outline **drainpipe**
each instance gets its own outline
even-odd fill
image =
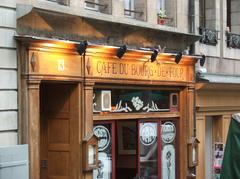
[[[223,53],[224,47],[223,49],[224,43],[224,31],[225,27],[224,29],[223,18],[223,0],[220,0],[220,59],[218,60],[222,60],[223,58]]]
[[[195,0],[189,0],[189,5],[188,12],[189,14],[188,13],[189,17],[189,33],[195,34]]]

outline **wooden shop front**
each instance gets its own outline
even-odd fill
[[[29,143],[30,171],[30,179],[61,179],[94,178],[99,179],[144,178],[186,178],[193,169],[189,157],[193,160],[197,160],[188,149],[188,143],[193,138],[194,122],[194,68],[195,60],[188,56],[183,56],[179,64],[175,64],[175,55],[169,54],[158,54],[156,61],[150,62],[151,51],[128,50],[121,59],[116,58],[117,47],[94,45],[88,45],[85,54],[79,55],[77,51],[77,43],[34,38],[30,37],[16,37],[19,41],[19,68],[21,73],[20,94],[19,98],[21,110],[20,127],[20,143]],[[98,141],[97,146],[92,145],[95,140],[94,135]]]

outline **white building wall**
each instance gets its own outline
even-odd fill
[[[18,116],[17,81],[17,64],[16,47],[16,43],[14,39],[14,36],[16,28],[16,0],[1,0],[0,3],[0,146],[4,146],[13,145],[17,144]]]

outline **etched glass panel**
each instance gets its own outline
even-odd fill
[[[94,125],[94,129],[93,130],[95,135],[99,138],[98,145],[98,160],[100,161],[99,166],[99,168],[93,171],[93,179],[111,179],[112,175],[112,149],[111,140],[112,136],[111,131],[111,124],[96,124],[98,125]]]
[[[93,101],[93,112],[106,112],[106,108],[102,105],[106,103],[105,102],[101,100],[105,99],[100,97],[104,90],[105,91],[110,91],[109,94],[111,98],[112,99],[107,101],[111,101],[111,105],[108,112],[113,112],[122,113],[120,112],[129,113],[150,112],[160,112],[169,111],[170,105],[169,103],[170,99],[170,91],[145,90],[132,90],[118,89],[106,90],[96,89],[94,90]]]
[[[175,148],[176,138],[176,128],[174,123],[172,122],[166,121],[168,122],[163,121],[161,125],[161,132],[162,150],[161,156],[162,162],[162,179],[175,179],[176,177],[176,153]]]
[[[158,156],[157,127],[157,123],[150,122],[146,122],[144,123],[140,123],[140,133],[139,137],[140,143],[139,147],[140,157],[140,177],[146,178],[157,179],[158,177]]]

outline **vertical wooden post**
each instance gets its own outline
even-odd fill
[[[200,179],[205,178],[205,116],[197,116],[196,122],[197,130],[196,136],[200,142],[199,147],[199,151],[198,155],[199,163],[197,167],[195,168],[197,169],[196,172],[197,179]]]
[[[188,119],[187,126],[187,135],[188,139],[189,139],[194,136],[194,111],[195,113],[194,108],[195,108],[194,103],[194,90],[195,90],[194,86],[190,86],[188,87],[187,98],[187,121]]]
[[[195,91],[194,85],[190,85],[180,92],[180,110],[181,116],[179,126],[179,133],[180,145],[179,152],[181,157],[180,164],[180,176],[179,178],[183,179],[184,177],[185,179],[188,174],[188,173],[193,172],[191,168],[191,171],[189,171],[188,165],[188,154],[186,148],[187,150],[187,141],[190,140],[193,135],[194,123],[194,89]]]
[[[84,107],[83,116],[84,114],[83,123],[83,138],[85,138],[88,134],[92,132],[93,128],[93,109],[92,105],[93,101],[93,90],[94,82],[90,81],[85,81],[84,86]],[[86,179],[92,179],[93,177],[93,176],[92,172],[85,172],[83,178]],[[87,154],[82,154],[85,155]]]
[[[192,138],[190,137],[194,137],[195,129],[195,120],[194,122],[195,114],[195,106],[194,101],[195,89],[194,85],[189,85],[187,89],[187,96],[186,100],[187,100],[186,106],[187,112],[187,128],[186,126],[187,134],[187,141],[188,141]],[[193,168],[188,168],[189,175],[190,174],[195,173],[195,167],[191,167]],[[190,152],[189,150],[188,152]],[[187,155],[188,157],[188,154]]]
[[[40,106],[40,89],[39,91],[40,85],[40,81],[38,80],[31,81],[33,80],[29,81],[28,82],[28,135],[29,151],[30,171],[29,169],[30,175],[30,179],[39,179],[40,177],[40,110],[39,112]]]

